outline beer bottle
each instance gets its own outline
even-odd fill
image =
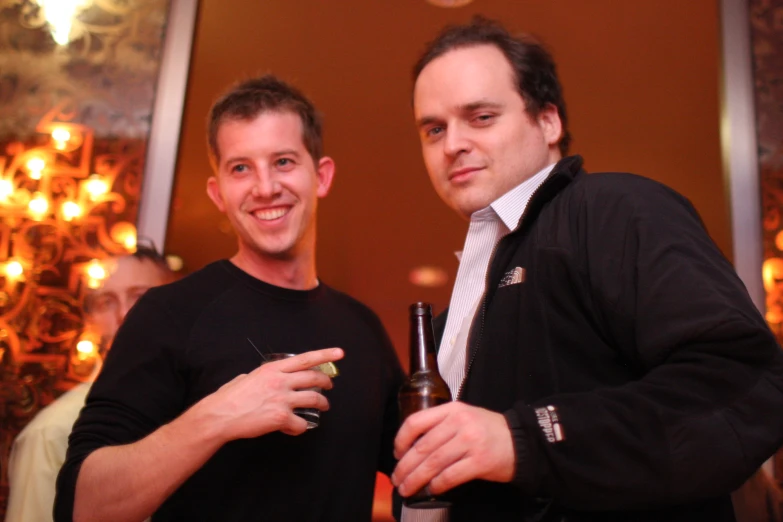
[[[435,342],[432,321],[432,308],[429,303],[417,302],[410,306],[410,376],[401,386],[398,396],[399,408],[402,422],[413,413],[451,401],[450,390],[438,371]],[[427,493],[426,488],[402,500],[405,505],[412,508],[422,509],[446,507],[450,504]]]

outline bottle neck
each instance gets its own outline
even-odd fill
[[[410,362],[410,369],[411,373],[429,371],[437,371],[437,359],[431,317],[430,315],[416,315],[411,317]]]

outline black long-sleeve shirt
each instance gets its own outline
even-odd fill
[[[392,444],[398,425],[396,396],[403,372],[380,321],[369,309],[353,299],[323,284],[308,292],[273,287],[250,276],[227,261],[216,262],[174,284],[150,290],[129,313],[70,437],[67,459],[58,479],[55,520],[68,521],[72,519],[75,485],[82,462],[93,451],[103,446],[129,444],[146,436],[236,376],[254,370],[262,360],[249,341],[263,351],[298,353],[328,347],[343,347],[346,357],[337,363],[340,373],[327,393],[331,408],[321,415],[320,426],[295,437],[278,432],[226,444],[193,475],[158,510],[152,520],[366,521],[370,519],[376,469],[389,474],[393,467]]]

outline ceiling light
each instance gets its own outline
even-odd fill
[[[409,278],[410,282],[415,285],[425,287],[437,287],[445,285],[448,281],[448,275],[444,269],[434,266],[419,266],[410,271]]]
[[[468,4],[472,2],[472,0],[426,0],[431,4],[440,7],[452,8],[456,7],[460,7]]]

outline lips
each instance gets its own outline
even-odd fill
[[[457,183],[465,181],[470,178],[471,174],[482,169],[482,167],[461,167],[450,172],[448,177],[448,181]]]

